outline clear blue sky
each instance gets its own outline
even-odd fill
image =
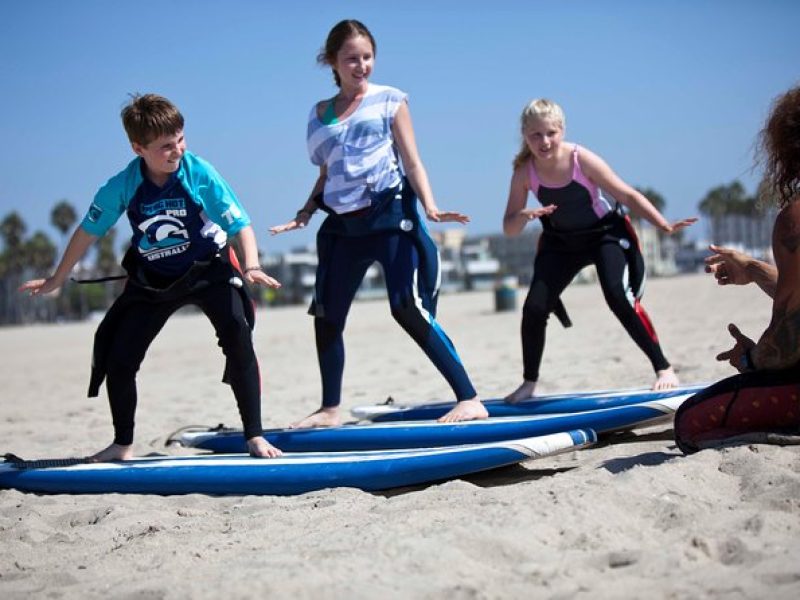
[[[130,92],[158,92],[172,99],[185,114],[188,148],[211,161],[235,189],[253,219],[262,251],[275,252],[312,242],[319,216],[309,230],[271,238],[266,228],[289,219],[305,200],[316,175],[305,149],[306,118],[312,103],[335,92],[329,71],[316,66],[315,57],[330,27],[344,17],[361,19],[377,37],[377,61],[372,80],[407,90],[418,143],[440,207],[471,214],[470,234],[498,232],[505,205],[511,160],[519,144],[518,115],[525,103],[533,97],[550,97],[565,107],[568,138],[599,152],[628,183],[655,188],[666,197],[668,219],[696,214],[696,204],[710,188],[738,178],[754,191],[760,173],[751,171],[753,143],[773,97],[800,80],[800,3],[794,0],[518,1],[429,0],[402,2],[207,0],[3,0],[0,4],[0,217],[18,209],[32,232],[39,228],[59,239],[49,224],[50,209],[65,197],[83,214],[97,188],[132,158],[118,115]]]

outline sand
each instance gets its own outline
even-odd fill
[[[756,445],[705,451],[686,458],[675,447],[670,423],[604,439],[597,447],[452,481],[379,494],[338,488],[291,497],[141,496],[137,495],[43,496],[0,489],[0,598],[6,598],[368,598],[800,598],[800,448]],[[2,401],[0,405],[0,450],[29,458],[86,455],[110,442],[110,419],[105,397],[85,398],[94,322],[2,329]],[[136,453],[173,453],[162,445],[168,432],[188,424],[238,424],[234,399],[220,380],[223,363],[209,324],[196,313],[174,316],[152,348],[141,370]],[[645,300],[667,354],[685,383],[711,382],[733,372],[713,356],[732,345],[725,326],[731,321],[756,338],[768,323],[771,301],[756,288],[720,288],[705,274],[650,280]],[[564,296],[575,327],[551,324],[540,390],[547,392],[650,385],[652,376],[647,362],[604,305],[598,284],[573,285]],[[393,322],[383,300],[355,304],[347,331],[348,358],[344,388],[344,408],[385,400],[420,401],[449,398],[449,390],[418,349]],[[283,426],[316,408],[320,393],[311,322],[301,307],[260,310],[255,337],[264,375],[264,426]],[[440,302],[440,321],[457,346],[482,396],[494,397],[512,390],[520,381],[519,311],[495,313],[491,292],[445,295]]]

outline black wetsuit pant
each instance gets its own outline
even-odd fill
[[[565,240],[544,233],[534,263],[534,276],[524,304],[521,328],[524,380],[537,381],[545,344],[545,335],[548,318],[565,288],[584,267],[594,263],[606,302],[633,340],[647,356],[656,372],[671,366],[663,354],[650,319],[639,302],[644,280],[643,263],[635,234],[623,218],[613,217],[616,221],[613,227],[606,232]]]
[[[173,313],[184,305],[197,305],[212,322],[220,346],[227,360],[226,374],[235,396],[247,438],[262,435],[260,405],[260,373],[252,342],[252,334],[246,316],[241,292],[227,283],[213,283],[204,289],[164,302],[136,301],[137,288],[129,283],[117,301],[126,303],[119,318],[105,358],[107,391],[111,409],[115,435],[114,443],[128,445],[133,442],[134,418],[137,403],[136,374],[151,343]],[[189,384],[186,389],[192,394],[192,388]]]

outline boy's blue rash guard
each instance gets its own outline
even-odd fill
[[[180,166],[176,174],[181,184],[192,200],[204,210],[210,220],[217,224],[230,236],[237,234],[240,230],[250,224],[250,219],[235,194],[227,183],[210,163],[187,151],[183,155]],[[87,233],[100,237],[110,229],[127,209],[131,200],[144,180],[141,167],[142,158],[138,157],[129,163],[125,169],[113,177],[99,189],[86,215],[80,225]]]

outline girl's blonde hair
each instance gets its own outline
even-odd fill
[[[527,104],[522,112],[520,119],[520,130],[522,134],[522,139],[521,146],[513,161],[513,166],[515,169],[530,159],[532,155],[525,140],[524,133],[529,123],[535,118],[546,120],[558,125],[563,130],[565,127],[565,116],[561,107],[554,102],[548,99],[541,98],[532,100]]]

